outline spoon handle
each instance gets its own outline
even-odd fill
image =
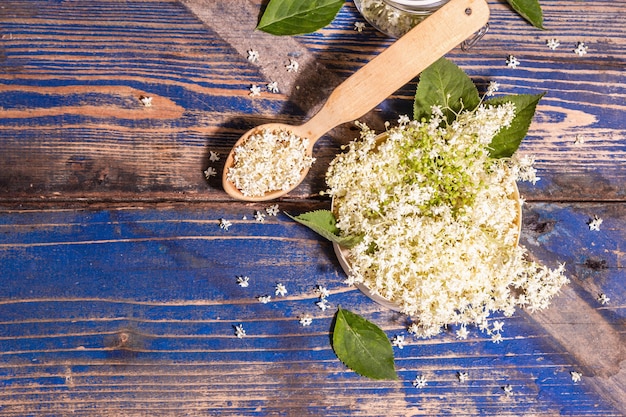
[[[338,125],[358,119],[410,81],[426,68],[469,37],[487,23],[489,16],[489,7],[485,0],[452,0],[420,23],[348,78],[333,91],[320,111],[302,127],[306,134],[313,142],[327,132]]]

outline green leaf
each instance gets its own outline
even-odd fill
[[[362,236],[339,236],[340,231],[336,226],[336,219],[333,213],[328,210],[317,210],[301,214],[301,215],[293,217],[287,213],[286,214],[295,221],[308,227],[325,238],[346,248],[351,248],[362,240]]]
[[[485,101],[485,105],[490,105],[497,106],[511,101],[516,107],[515,116],[511,124],[508,128],[501,130],[493,139],[490,145],[490,156],[494,158],[510,157],[518,148],[528,131],[538,103],[545,93],[534,95],[517,95],[503,96]]]
[[[378,326],[358,315],[347,310],[339,308],[336,314],[333,330],[332,341],[333,348],[338,358],[347,366],[359,374],[366,377],[379,380],[394,380],[398,379],[394,366],[393,349],[387,336]]]
[[[479,94],[472,80],[456,65],[445,58],[441,58],[422,72],[417,88],[414,104],[414,119],[418,121],[424,118],[429,119],[431,115],[431,106],[436,105],[441,106],[449,122],[455,119],[458,112],[463,109],[472,110],[476,108],[480,102]]]
[[[543,15],[541,7],[538,0],[507,0],[510,6],[520,15],[534,26],[540,29],[544,29],[543,24]]]
[[[345,0],[271,0],[265,10],[256,29],[275,35],[295,35],[313,32],[331,23],[345,2]]]

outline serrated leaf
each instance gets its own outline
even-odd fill
[[[450,123],[456,117],[454,113],[463,109],[472,110],[476,108],[480,102],[479,94],[472,80],[456,65],[445,58],[441,58],[422,72],[417,88],[414,104],[414,119],[419,121],[423,118],[429,119],[431,115],[431,106],[436,105],[441,106],[447,119]]]
[[[345,365],[359,374],[366,377],[379,380],[394,380],[398,379],[394,364],[393,349],[387,335],[375,324],[352,312],[339,308],[335,317],[335,323],[333,327],[332,344],[336,355]]]
[[[534,26],[540,29],[544,29],[543,24],[543,15],[542,10],[540,4],[538,0],[507,0],[510,6],[520,15]]]
[[[331,23],[345,2],[344,0],[271,0],[268,4],[256,29],[275,35],[295,35],[309,33],[313,32]]]
[[[486,101],[484,105],[490,105],[497,106],[507,102],[512,102],[516,107],[515,116],[511,124],[508,128],[501,130],[493,139],[490,145],[490,156],[494,158],[510,157],[518,148],[527,133],[536,110],[536,106],[545,93],[533,95],[523,94],[497,97]]]
[[[339,236],[340,231],[336,226],[336,219],[333,213],[328,210],[316,210],[296,216],[292,216],[286,213],[291,219],[308,227],[325,238],[346,248],[351,248],[362,240],[362,237],[358,236]]]

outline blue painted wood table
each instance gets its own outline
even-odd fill
[[[306,181],[286,197],[271,203],[242,203],[226,197],[219,180],[224,157],[239,135],[252,126],[272,120],[297,123],[311,116],[333,88],[392,42],[367,25],[361,33],[353,24],[363,20],[349,1],[331,25],[312,35],[277,38],[254,31],[262,0],[1,0],[0,11],[0,416],[207,416],[212,415],[497,416],[626,416],[626,290],[624,264],[626,217],[626,1],[542,0],[547,31],[534,30],[500,0],[491,0],[491,30],[471,51],[454,50],[447,56],[465,70],[483,91],[489,81],[497,81],[504,93],[546,93],[520,152],[535,155],[541,180],[535,185],[520,185],[524,199],[522,241],[534,257],[552,267],[564,261],[570,281],[548,309],[533,313],[520,310],[504,321],[503,342],[496,344],[473,327],[467,340],[456,339],[454,325],[435,338],[418,340],[407,333],[408,318],[378,305],[344,282],[345,276],[329,243],[285,216],[330,206],[320,194],[327,164],[357,133],[353,125],[339,126],[315,146],[317,161]],[[408,345],[395,349],[398,382],[372,381],[354,374],[335,357],[330,342],[331,321],[339,304],[371,320],[391,336],[404,335]],[[376,128],[412,111],[413,81],[362,119]],[[328,288],[330,309],[323,311],[316,306],[316,285]],[[416,389],[411,381],[423,375],[428,385]],[[509,54],[519,59],[517,69],[505,65]],[[298,319],[307,314],[313,318],[311,326],[302,326]],[[286,286],[285,296],[274,295],[277,282]],[[583,56],[573,52],[580,41],[588,48]],[[299,62],[299,72],[286,71],[291,60]],[[589,221],[602,218],[599,230],[590,230]],[[258,62],[248,61],[248,50],[259,52]],[[280,92],[269,92],[266,85],[276,80]],[[252,84],[262,87],[259,96],[250,96]],[[550,38],[560,41],[556,50],[545,45]],[[243,339],[235,336],[236,325],[246,330]],[[243,276],[249,277],[248,288],[236,283]],[[278,203],[278,216],[265,210]],[[256,297],[272,295],[265,305]]]

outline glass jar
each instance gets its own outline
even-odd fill
[[[448,2],[450,0],[354,0],[355,5],[361,14],[374,28],[387,35],[395,38],[399,38],[415,26]]]

